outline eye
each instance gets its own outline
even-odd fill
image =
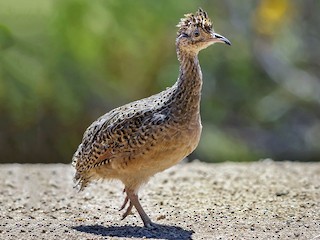
[[[200,34],[197,28],[194,32],[194,37],[196,37],[196,38],[200,36]]]
[[[185,37],[185,38],[190,36],[187,35],[189,34],[183,33],[182,32],[181,37]]]

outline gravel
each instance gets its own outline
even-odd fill
[[[196,161],[189,163],[183,163],[155,176],[140,192],[141,202],[145,210],[158,226],[152,229],[144,228],[136,210],[124,220],[121,220],[121,214],[118,210],[124,200],[123,187],[119,182],[100,181],[93,184],[83,192],[77,193],[73,186],[73,170],[70,165],[60,164],[6,164],[0,165],[0,239],[138,239],[142,238],[153,239],[311,239],[320,239],[320,163],[275,162],[270,159],[251,163],[233,163],[209,164]]]

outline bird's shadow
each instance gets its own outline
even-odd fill
[[[178,239],[183,240],[191,239],[193,232],[192,230],[185,230],[180,227],[174,226],[170,226],[157,224],[154,228],[149,228],[137,226],[111,226],[107,227],[100,225],[82,225],[71,227],[75,230],[81,232],[98,235],[106,237],[108,236],[111,237],[136,238],[146,238],[161,239],[174,240]]]

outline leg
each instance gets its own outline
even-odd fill
[[[130,209],[129,213],[131,211],[132,206],[135,206],[144,224],[144,226],[148,227],[152,227],[152,222],[148,216],[145,212],[140,204],[138,197],[138,195],[133,192],[135,191],[128,189],[126,189],[127,197],[129,198],[130,202],[130,204],[128,208],[126,214],[125,212],[124,216],[129,214],[130,213],[127,214],[129,207]],[[131,206],[131,209],[130,207]]]
[[[129,205],[125,213],[123,214],[122,219],[122,220],[126,218],[131,212],[133,205],[130,200]],[[120,211],[122,211],[126,206],[129,200],[128,196],[127,195],[124,201],[124,202],[119,210]],[[125,190],[124,191],[125,193]]]
[[[122,219],[122,220],[126,218],[131,212],[133,205],[131,201],[130,201],[129,205],[125,213],[123,214]]]
[[[122,211],[125,207],[127,204],[129,199],[127,195],[126,197],[123,204],[119,210],[120,211]]]

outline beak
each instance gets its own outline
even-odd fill
[[[216,33],[212,33],[212,41],[215,42],[220,42],[224,43],[228,45],[231,45],[231,43],[228,39],[221,35]]]

